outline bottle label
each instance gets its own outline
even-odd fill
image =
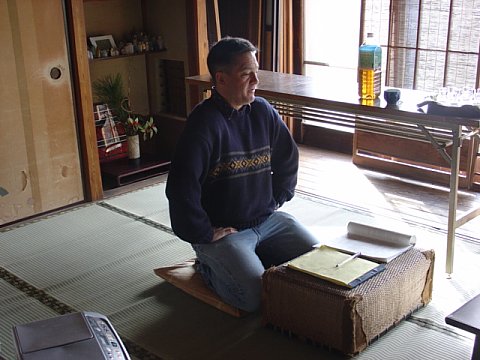
[[[381,53],[382,51],[380,46],[361,46],[359,53],[359,68],[364,69],[372,69],[376,70],[381,68]]]

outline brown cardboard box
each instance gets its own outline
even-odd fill
[[[434,250],[422,251],[414,248],[410,250],[388,263],[384,271],[365,282],[352,289],[346,288],[289,268],[284,265],[268,269],[263,275],[263,297],[262,316],[264,325],[270,325],[314,342],[337,350],[345,354],[354,355],[365,349],[370,342],[420,307],[424,306],[431,300],[434,262]]]

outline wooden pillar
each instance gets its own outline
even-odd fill
[[[101,175],[93,110],[93,99],[91,90],[90,73],[87,55],[87,44],[83,0],[67,0],[65,3],[67,18],[67,24],[71,46],[72,78],[74,86],[75,96],[75,102],[79,135],[80,149],[82,161],[83,176],[85,191],[85,199],[88,201],[95,201],[103,198],[103,188]]]
[[[186,5],[187,27],[188,34],[189,60],[189,68],[188,75],[190,76],[204,74],[208,73],[208,69],[206,61],[209,49],[208,39],[207,8],[206,0],[187,0]],[[191,86],[189,88],[189,107],[190,109],[201,100],[199,96],[198,86]]]

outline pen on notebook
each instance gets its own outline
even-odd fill
[[[361,255],[361,252],[357,252],[349,257],[343,261],[335,265],[337,266],[334,267],[340,267],[353,260]]]

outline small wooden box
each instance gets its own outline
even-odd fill
[[[270,268],[264,273],[263,280],[262,319],[264,325],[270,325],[281,330],[286,331],[349,355],[354,355],[365,349],[370,342],[420,307],[424,306],[431,300],[434,262],[434,250],[423,251],[413,248],[387,264],[384,271],[354,288],[349,289],[289,268],[285,265]]]

